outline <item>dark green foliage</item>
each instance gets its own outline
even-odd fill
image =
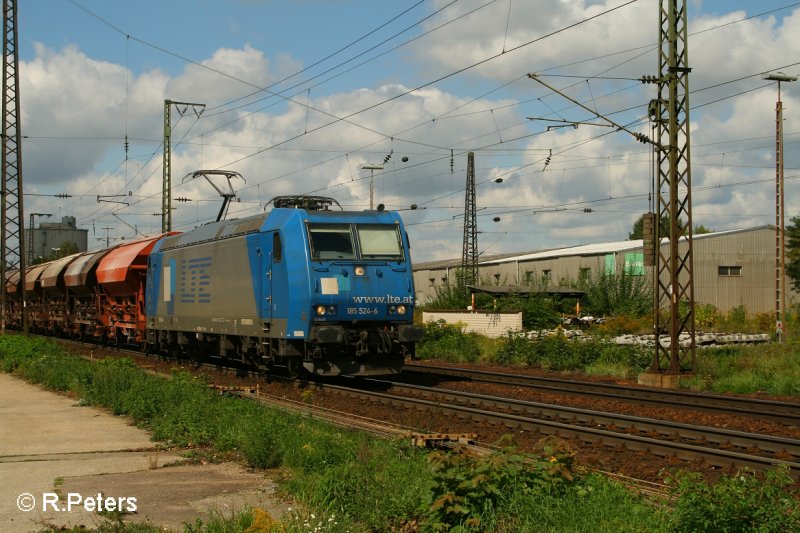
[[[768,470],[762,481],[752,473],[746,471],[733,476],[725,476],[713,485],[708,484],[696,473],[679,472],[666,479],[675,502],[667,520],[673,531],[716,532],[738,533],[743,532],[781,533],[791,531],[800,531],[800,507],[796,498],[800,493],[796,487],[786,491],[794,483],[785,467]]]
[[[451,283],[449,279],[443,284],[434,287],[436,296],[424,306],[426,309],[437,310],[454,310],[456,309],[465,310],[469,304],[471,299],[466,287],[463,282],[463,277],[461,271],[455,271],[455,275],[456,279],[455,283]]]
[[[509,493],[537,500],[545,495],[564,494],[567,488],[575,483],[572,472],[573,454],[567,451],[556,452],[545,460],[521,453],[511,447],[489,456],[475,456],[456,450],[452,452],[434,452],[429,455],[434,474],[433,501],[425,525],[431,531],[465,532],[486,530],[487,519],[504,513],[503,503]]]
[[[674,516],[659,513],[607,479],[573,479],[572,454],[557,443],[545,445],[542,459],[510,449],[487,457],[434,453],[427,462],[425,453],[402,442],[390,442],[332,427],[309,417],[287,414],[250,401],[216,395],[203,381],[181,372],[164,379],[145,373],[128,360],[111,360],[92,363],[68,354],[53,343],[15,335],[0,336],[0,367],[60,390],[67,390],[82,397],[82,402],[105,406],[131,417],[167,442],[207,446],[223,452],[237,452],[253,466],[287,468],[293,475],[284,486],[310,507],[337,518],[336,531],[398,530],[517,532],[606,531],[657,531],[669,526],[673,531],[798,531],[800,524],[796,502],[798,495],[785,470],[770,471],[762,481],[747,473],[710,485],[691,475],[676,475],[669,479],[675,510]],[[508,335],[508,356],[524,362],[539,361],[544,366],[563,368],[593,359],[636,360],[638,352],[598,342],[568,342],[559,336],[536,340]],[[187,525],[187,532],[240,531],[255,523],[251,511]],[[107,518],[95,526],[98,532],[149,533],[156,530],[145,524],[125,524]],[[432,328],[437,341],[456,335],[440,324]],[[299,524],[276,524],[276,531],[306,530]]]
[[[247,425],[248,429],[241,437],[240,444],[242,454],[251,465],[260,468],[276,468],[283,464],[284,457],[281,439],[283,432],[268,422],[277,422],[266,420],[262,417],[256,417]]]
[[[517,332],[508,332],[501,340],[495,355],[495,362],[505,365],[519,365],[524,364],[533,359],[534,347],[534,343],[529,340],[525,334]]]
[[[628,238],[630,240],[642,239],[644,226],[643,227],[644,215],[641,215],[634,224]],[[661,217],[660,224],[663,233],[662,237],[669,237],[668,233],[671,222],[670,217],[665,215]],[[711,231],[701,225],[695,227],[694,234],[708,233]],[[677,226],[683,228],[685,225],[680,216],[677,220]]]
[[[786,258],[785,273],[790,279],[792,287],[795,291],[800,291],[800,216],[795,216],[790,219],[790,223],[785,227],[786,247]]]
[[[594,361],[611,364],[622,364],[628,367],[633,371],[638,373],[649,368],[653,358],[653,348],[643,345],[620,345],[608,342],[600,342],[599,357]]]
[[[361,501],[377,501],[371,509],[347,508],[355,520],[366,521],[378,528],[381,523],[416,519],[424,510],[428,495],[429,477],[422,452],[405,445],[373,439],[369,435],[332,428],[319,420],[284,413],[257,403],[218,395],[202,381],[186,373],[178,372],[167,378],[147,374],[126,359],[110,359],[92,363],[65,352],[52,342],[8,335],[0,337],[0,364],[4,370],[13,370],[26,377],[61,390],[69,390],[81,396],[82,403],[107,407],[117,414],[130,416],[139,424],[152,431],[154,438],[181,446],[202,446],[225,452],[238,452],[251,465],[265,468],[282,466],[291,469],[300,494],[326,508],[336,503],[328,494],[358,494],[363,488],[364,480],[376,475],[374,470],[380,465],[384,473],[374,478],[379,490],[376,494],[360,494]],[[207,525],[196,523],[191,531],[208,531]],[[368,462],[357,450],[370,449]],[[235,520],[230,520],[231,531],[235,531]]]
[[[574,349],[573,343],[565,338],[564,336],[559,334],[541,337],[533,341],[534,348],[527,361],[530,366],[537,366],[554,370],[565,370],[579,368],[575,363]]]
[[[493,310],[503,312],[522,312],[523,328],[527,331],[535,329],[547,328],[551,328],[557,325],[560,321],[560,312],[558,304],[554,299],[545,294],[532,294],[526,297],[515,296],[498,298]]]
[[[6,372],[20,372],[27,376],[33,381],[40,383],[51,389],[59,391],[68,391],[75,387],[79,382],[90,379],[89,364],[75,357],[68,357],[63,349],[49,341],[37,338],[30,338],[19,335],[5,335],[0,337],[0,354],[2,354],[2,370]]]
[[[359,443],[354,454],[348,461],[319,470],[315,480],[316,488],[312,503],[315,507],[327,509],[339,516],[356,517],[372,531],[400,530],[402,525],[425,513],[429,500],[430,473],[423,453],[405,444],[378,445],[364,440]],[[296,490],[303,491],[299,485]]]
[[[478,360],[481,351],[477,341],[478,337],[476,334],[468,334],[463,332],[461,327],[447,324],[444,320],[428,322],[425,326],[425,334],[422,342],[417,345],[416,352],[418,358],[439,358],[456,362],[473,362]]]
[[[624,314],[636,317],[645,316],[652,313],[653,303],[652,287],[645,276],[633,275],[625,272],[611,273],[600,271],[583,276],[575,283],[575,287],[586,292],[583,299],[585,312],[598,316],[606,316]]]
[[[638,371],[643,370],[649,366],[652,356],[652,350],[642,346],[627,346],[619,345],[603,340],[569,340],[562,335],[550,335],[530,339],[524,334],[508,332],[500,341],[495,357],[495,361],[502,364],[517,365],[522,364],[554,370],[580,370],[596,362],[624,364]]]

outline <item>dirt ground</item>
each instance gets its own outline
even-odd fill
[[[165,450],[144,431],[134,426],[126,419],[92,407],[80,407],[74,399],[47,391],[7,374],[0,373],[0,520],[0,530],[4,533],[23,533],[40,530],[47,525],[55,528],[80,526],[94,527],[107,518],[96,510],[97,502],[113,501],[113,507],[122,508],[124,521],[145,522],[167,529],[181,529],[184,522],[194,523],[198,518],[205,521],[216,511],[226,517],[246,508],[261,509],[278,521],[290,505],[276,494],[276,485],[267,473],[254,471],[235,463],[187,463],[181,454]],[[129,512],[132,502],[135,512]]]

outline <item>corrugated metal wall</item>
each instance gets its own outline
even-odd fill
[[[693,268],[696,304],[713,304],[721,313],[742,305],[751,313],[774,313],[775,299],[775,231],[771,226],[755,228],[723,233],[698,236],[694,239]],[[537,284],[544,278],[548,278],[550,287],[558,286],[561,280],[576,280],[583,270],[597,272],[608,267],[606,256],[610,254],[617,273],[626,267],[626,259],[636,259],[629,254],[641,254],[641,247],[609,254],[601,252],[590,255],[568,255],[535,260],[519,261],[511,258],[501,263],[479,266],[480,283],[502,285]],[[434,267],[415,269],[414,276],[418,301],[423,302],[435,296],[437,287],[441,287],[446,279],[455,284],[459,263],[454,261],[443,266],[439,264]],[[787,306],[799,296],[791,290],[791,280],[787,278]],[[652,267],[644,267],[644,275],[652,276]],[[685,254],[686,244],[681,243],[681,252]]]

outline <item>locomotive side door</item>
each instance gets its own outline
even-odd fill
[[[272,280],[273,248],[275,232],[268,232],[263,235],[259,265],[259,270],[261,277],[261,289],[260,314],[264,323],[270,323],[272,316]]]
[[[288,262],[287,243],[283,242],[282,234],[278,231],[274,231],[269,234],[271,246],[268,247],[271,249],[269,271],[269,285],[271,310],[270,315],[272,326],[272,337],[286,338],[288,334],[287,330],[289,309],[292,305],[291,299],[295,296],[290,294],[288,283]]]

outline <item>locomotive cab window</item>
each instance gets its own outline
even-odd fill
[[[275,262],[281,262],[282,258],[282,251],[280,234],[276,232],[273,235],[273,258]]]
[[[308,225],[309,237],[312,255],[313,260],[322,260],[355,259],[355,254],[350,226],[348,225]]]
[[[403,260],[403,254],[399,232],[396,226],[380,225],[356,225],[362,259],[383,259],[401,261]]]

